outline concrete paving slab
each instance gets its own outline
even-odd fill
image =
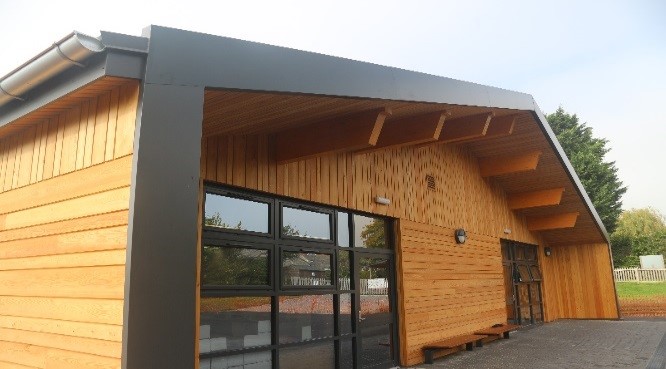
[[[557,369],[565,368],[576,369],[605,368],[644,369],[657,358],[664,355],[660,344],[666,335],[666,320],[630,321],[580,320],[561,320],[556,322],[528,328],[512,333],[511,338],[507,340],[497,340],[471,352],[464,351],[438,359],[431,365],[424,364],[413,367],[426,369],[444,367],[451,369]]]

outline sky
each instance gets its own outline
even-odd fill
[[[623,199],[623,209],[653,207],[666,215],[666,0],[604,1],[518,1],[514,0],[406,1],[311,1],[155,1],[149,2],[118,0],[109,3],[85,1],[32,1],[0,0],[3,30],[0,34],[0,76],[4,75],[74,30],[97,36],[100,30],[139,35],[144,27],[155,24],[299,49],[391,66],[529,93],[534,97],[544,113],[552,113],[560,106],[593,128],[594,135],[609,140],[607,159],[616,163],[620,180],[629,188]]]

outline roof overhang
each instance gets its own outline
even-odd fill
[[[298,94],[334,98],[396,101],[423,104],[476,107],[481,110],[496,109],[527,112],[540,131],[553,156],[570,181],[571,187],[584,206],[585,211],[604,240],[608,241],[608,234],[572,166],[539,108],[531,95],[432,75],[269,45],[156,26],[150,26],[144,32],[143,38],[103,32],[99,39],[105,49],[85,60],[86,68],[68,68],[26,93],[23,101],[12,101],[0,107],[0,132],[5,132],[5,126],[64,96],[85,88],[94,81],[104,77],[142,78],[146,84],[193,86],[209,89],[277,94]],[[472,143],[469,147],[482,158],[486,143]]]

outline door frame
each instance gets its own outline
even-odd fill
[[[542,323],[544,322],[543,289],[542,284],[542,272],[539,263],[538,256],[539,246],[511,240],[501,239],[503,274],[506,272],[505,266],[510,266],[509,270],[510,276],[512,296],[514,320],[511,323],[522,325],[528,325]],[[529,314],[529,318],[523,319],[523,310],[525,306],[521,304],[520,286],[526,286]],[[516,255],[517,248],[523,248],[523,255],[526,250],[533,250],[533,258],[528,259],[524,257],[519,260]],[[519,270],[519,266],[525,266],[527,270],[527,274],[523,275]],[[535,317],[535,305],[540,309],[540,317]],[[537,267],[539,274],[535,275],[532,270],[533,265]],[[536,286],[536,296],[532,296],[532,286]],[[506,275],[502,275],[505,283],[507,280]],[[506,306],[511,304],[507,301]],[[508,248],[505,255],[505,248]],[[529,280],[524,282],[524,278]],[[508,259],[504,258],[508,255]],[[505,293],[505,298],[508,298]]]
[[[358,369],[363,369],[361,365],[361,354],[363,351],[363,328],[361,322],[361,301],[360,270],[361,266],[359,262],[360,258],[367,257],[374,257],[387,259],[389,272],[387,277],[389,290],[388,295],[390,310],[390,320],[388,324],[390,328],[390,350],[393,366],[399,365],[400,361],[399,332],[398,327],[396,270],[395,243],[392,236],[393,232],[389,229],[387,242],[393,247],[388,250],[366,249],[356,249],[353,255],[354,282],[356,287],[355,302],[354,320],[356,336],[353,346],[354,358],[354,367]],[[391,223],[391,227],[396,226]]]

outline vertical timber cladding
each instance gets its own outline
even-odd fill
[[[286,164],[277,164],[273,155],[274,147],[270,138],[264,135],[248,136],[215,136],[204,139],[202,150],[202,177],[207,180],[305,200],[399,218],[397,254],[401,358],[403,366],[422,362],[421,346],[429,342],[487,327],[506,320],[500,244],[500,236],[534,244],[540,244],[526,228],[521,218],[509,210],[502,189],[482,179],[475,159],[467,150],[459,146],[433,145],[417,148],[412,147],[362,154],[346,153],[327,155]],[[468,231],[469,241],[463,246],[454,245],[453,231],[462,226]],[[391,201],[390,206],[377,205],[374,196],[388,197]],[[435,189],[429,189],[427,176],[433,176],[436,183]],[[510,227],[513,233],[507,236],[501,232]]]
[[[70,107],[44,120],[0,138],[0,367],[45,368],[114,368],[120,367],[126,245],[134,130],[139,88],[138,81],[128,81],[124,84],[98,91],[99,95],[80,99]]]
[[[614,319],[619,317],[615,297],[615,288],[613,282],[608,244],[590,244],[552,247],[552,256],[544,257],[542,248],[540,248],[539,262],[544,275],[543,282],[545,304],[548,306],[547,313],[547,320],[552,320],[560,318],[567,319]],[[609,276],[606,278],[598,278],[601,276]]]

